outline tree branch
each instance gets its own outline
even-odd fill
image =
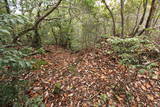
[[[49,15],[59,6],[62,1],[63,0],[59,0],[57,4],[56,2],[56,5],[55,5],[45,14],[37,19],[32,27],[25,30],[21,32],[14,38],[13,42],[15,43],[18,39],[19,38],[30,31],[35,30],[35,27],[36,29],[38,25]]]

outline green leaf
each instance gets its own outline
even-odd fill
[[[143,73],[147,70],[144,69],[141,69],[137,72]]]
[[[3,34],[10,35],[10,32],[9,31],[4,29],[0,29],[0,34]]]
[[[24,24],[24,20],[22,19],[17,19],[17,20],[20,24]]]
[[[19,61],[18,63],[20,67],[21,68],[25,68],[25,65],[23,61]]]
[[[16,25],[17,22],[15,21],[17,20],[11,19],[10,20],[11,24]]]

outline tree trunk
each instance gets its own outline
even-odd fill
[[[59,6],[62,1],[63,0],[59,0],[57,4],[56,5],[52,5],[54,6],[45,14],[38,18],[35,22],[33,26],[27,29],[26,29],[18,34],[13,40],[13,43],[16,43],[18,39],[19,38],[24,35],[30,31],[36,30],[36,29],[41,22],[49,15]]]
[[[124,0],[121,0],[120,5],[121,3],[121,34],[123,38],[124,35]]]
[[[137,26],[139,23],[138,22],[140,13],[142,2],[141,2],[137,10],[136,19],[135,24],[131,33],[130,32],[130,36],[133,36],[135,29],[136,31]]]
[[[32,42],[32,47],[36,48],[40,48],[42,46],[41,41],[40,35],[38,31],[38,28],[36,28],[34,32],[34,36]]]
[[[148,0],[143,0],[143,8],[144,6],[143,14],[137,27],[132,34],[132,36],[135,36],[138,32],[141,25],[143,24],[146,13],[148,2]]]
[[[151,7],[149,13],[149,17],[148,15],[147,21],[145,27],[139,34],[139,36],[142,35],[147,28],[150,28],[152,20],[153,19],[156,8],[156,0],[152,0]]]
[[[110,14],[110,15],[112,19],[113,26],[112,31],[113,29],[113,33],[114,37],[116,34],[116,28],[115,19],[113,13],[105,1],[106,0],[102,0],[102,1],[105,5]]]

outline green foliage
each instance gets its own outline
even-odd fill
[[[158,67],[158,64],[154,62],[150,63],[144,66],[145,65],[136,65],[135,67],[135,65],[131,67],[134,68],[132,67],[136,68],[140,68],[138,72],[143,73],[145,73],[147,70],[149,73],[153,73],[154,71],[154,69],[152,68]]]
[[[27,17],[23,16],[24,15],[19,15],[5,14],[1,14],[0,17],[0,42],[4,43],[8,42],[12,40],[12,37],[16,36],[18,32],[19,32],[26,26],[30,26],[32,24]]]
[[[95,0],[86,0],[84,1],[83,1],[85,5],[91,8],[93,8],[95,3]]]
[[[0,76],[5,78],[1,80],[0,85],[0,106],[10,106],[23,107],[21,106],[30,107],[37,107],[42,106],[40,107],[45,107],[45,106],[42,102],[42,97],[40,97],[29,99],[25,93],[25,92],[28,88],[30,83],[26,80],[24,80],[20,79],[22,75],[26,74],[27,72],[28,71],[32,69],[39,69],[41,65],[43,65],[47,64],[47,62],[43,60],[37,60],[29,61],[24,59],[25,56],[27,56],[27,54],[31,53],[33,49],[28,47],[24,48],[20,51],[14,49],[10,49],[0,48],[0,56],[1,54],[0,63]],[[40,51],[41,53],[41,48]]]
[[[136,50],[140,48],[140,44],[142,41],[140,39],[136,38],[129,38],[123,39],[116,37],[112,38],[107,40],[112,44],[113,48],[114,51],[119,54],[128,53],[132,53],[136,51],[138,51]]]
[[[0,105],[9,104],[15,100],[17,100],[18,96],[18,90],[16,89],[17,88],[12,85],[14,84],[4,84],[6,83],[2,84],[1,82],[0,87]]]
[[[102,102],[104,103],[108,100],[108,96],[106,94],[102,94],[99,96]]]
[[[37,97],[29,99],[25,104],[25,107],[45,107],[45,104],[43,102],[43,97],[41,96],[37,96]]]
[[[26,55],[19,51],[12,49],[5,49],[1,48],[0,51],[1,49],[0,55],[1,53],[0,64],[0,76],[3,77],[5,77],[1,80],[0,85],[0,106],[7,106],[17,104],[15,103],[21,104],[21,101],[24,101],[23,96],[25,96],[24,94],[24,90],[26,90],[28,85],[28,82],[20,79],[21,75],[27,73],[28,70],[32,69],[32,61],[28,61],[22,58],[26,56]]]
[[[76,66],[74,65],[70,65],[68,68],[69,72],[74,73],[76,72]]]
[[[2,58],[0,58],[0,62],[1,70],[10,71],[18,71],[16,72],[10,72],[11,75],[12,73],[15,74],[19,73],[19,71],[29,69],[31,69],[32,65],[31,67],[31,63],[33,62],[29,61],[23,59],[21,59],[27,55],[22,53],[22,52],[12,49],[11,50],[9,49],[10,50],[6,49],[7,50],[0,49],[3,50],[1,54],[2,54]]]
[[[31,47],[25,47],[21,49],[21,52],[25,54],[29,54],[33,52],[33,48]]]
[[[79,40],[75,39],[72,40],[71,48],[72,52],[77,52],[81,50],[82,49],[82,45]]]
[[[52,32],[53,36],[54,36],[54,41],[53,39],[54,44],[64,47],[70,49],[71,47],[71,43],[73,39],[73,34],[72,36],[73,31],[73,27],[70,20],[69,19],[63,20],[65,19],[60,19],[62,20],[59,20],[56,22],[52,24],[52,30],[51,28]],[[62,14],[64,14],[63,12]]]
[[[38,59],[34,59],[33,69],[35,70],[40,69],[42,65],[44,65],[48,64],[48,62],[44,60]]]
[[[111,43],[113,51],[118,54],[121,60],[120,59],[121,64],[130,65],[132,65],[132,67],[137,68],[137,67],[140,68],[150,69],[154,67],[155,65],[156,64],[151,65],[143,66],[147,61],[153,58],[155,58],[159,57],[159,51],[156,45],[152,43],[152,42],[148,40],[143,38],[143,39],[139,37],[129,38],[122,39],[117,37],[113,37],[108,39],[109,43]]]
[[[40,48],[35,51],[39,54],[44,54],[46,52],[44,48]]]
[[[61,86],[62,88],[62,84],[60,83],[56,83],[54,86],[53,92],[54,94],[58,94],[62,91]]]

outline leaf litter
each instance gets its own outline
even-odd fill
[[[121,107],[128,106],[126,107],[149,106],[160,106],[160,67],[156,67],[156,78],[150,77],[148,73],[140,74],[135,70],[131,72],[128,68],[118,63],[118,58],[115,54],[110,55],[105,52],[108,47],[93,49],[82,50],[81,52],[77,53],[73,53],[67,50],[60,47],[54,46],[48,46],[47,49],[52,51],[50,53],[46,53],[42,55],[36,55],[32,58],[42,59],[48,62],[48,64],[43,66],[38,70],[33,71],[28,75],[26,75],[25,80],[30,78],[34,81],[29,91],[28,95],[32,98],[36,96],[43,96],[43,101],[47,107],[97,107],[101,106],[103,107],[110,106]]]

